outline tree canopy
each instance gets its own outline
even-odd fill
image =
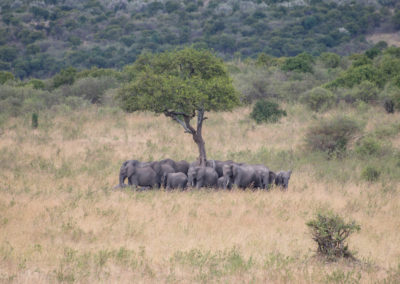
[[[181,124],[185,131],[193,135],[193,139],[199,146],[201,165],[206,159],[204,145],[201,132],[204,119],[204,111],[229,111],[239,104],[239,97],[233,86],[223,62],[208,51],[186,48],[181,50],[156,54],[145,54],[139,57],[135,63],[125,68],[125,72],[130,82],[123,86],[117,96],[121,106],[125,111],[130,112],[144,110],[162,113]],[[191,127],[190,120],[197,115],[197,128]]]

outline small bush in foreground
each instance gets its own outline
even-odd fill
[[[348,143],[360,129],[359,125],[350,118],[338,116],[340,117],[335,117],[329,120],[322,121],[321,123],[314,126],[309,129],[306,135],[306,143],[308,147],[312,150],[317,151],[327,152],[330,156],[334,155],[339,156],[345,152],[347,148]]]
[[[250,115],[252,119],[253,119],[258,123],[266,122],[270,122],[274,123],[278,121],[282,116],[286,116],[287,114],[285,110],[283,110],[279,109],[279,105],[276,103],[268,101],[262,100],[257,102],[254,106],[252,111]]]
[[[305,224],[310,228],[314,241],[318,243],[318,248],[317,252],[321,255],[326,257],[330,260],[334,260],[341,257],[353,257],[346,244],[345,241],[351,234],[360,230],[360,226],[354,221],[347,222],[340,216],[330,211],[325,212],[318,212],[315,218]]]
[[[362,172],[361,177],[365,180],[370,182],[374,182],[378,180],[380,175],[381,174],[379,170],[372,166],[366,166]]]

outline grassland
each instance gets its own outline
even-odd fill
[[[292,104],[284,106],[289,115],[277,124],[257,125],[248,118],[250,108],[242,108],[230,113],[210,113],[205,123],[204,134],[209,157],[265,164],[274,170],[293,168],[293,173],[288,191],[240,191],[190,190],[182,192],[111,190],[118,181],[119,165],[127,159],[151,160],[165,158],[195,160],[197,149],[190,136],[183,133],[180,127],[162,116],[156,117],[149,113],[125,114],[118,109],[93,107],[79,111],[66,111],[62,107],[39,114],[39,129],[31,130],[30,117],[8,119],[1,128],[0,145],[0,282],[29,283],[67,282],[90,283],[167,283],[212,282],[297,283],[400,283],[400,211],[399,194],[400,166],[398,153],[400,146],[399,124],[400,114],[388,115],[381,108],[364,106],[349,108],[343,106],[324,114],[311,114],[302,105]],[[352,152],[356,142],[351,143],[348,155],[344,158],[327,160],[324,155],[307,151],[304,145],[304,136],[309,126],[337,113],[344,113],[360,122],[364,127],[363,135],[374,133],[382,140],[384,151],[377,156],[361,157]],[[349,248],[355,252],[357,261],[326,262],[315,256],[316,247],[305,224],[319,208],[329,208],[361,224],[361,232],[349,238]],[[383,172],[378,181],[370,184],[360,178],[362,168],[371,163]]]

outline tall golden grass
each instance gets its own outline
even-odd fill
[[[191,138],[176,124],[162,116],[155,116],[149,113],[126,114],[114,109],[94,107],[80,112],[46,112],[39,116],[39,129],[31,130],[29,119],[17,118],[8,120],[0,137],[0,281],[20,283],[76,282],[81,283],[104,282],[108,283],[191,282],[354,283],[400,283],[400,209],[398,183],[392,181],[370,184],[356,178],[343,182],[321,178],[312,162],[298,164],[287,161],[274,163],[286,168],[295,166],[288,191],[240,191],[190,190],[182,192],[111,190],[118,182],[119,165],[126,159],[152,160],[166,158],[193,160],[197,157],[197,149]],[[390,116],[373,107],[363,115],[352,109],[342,108],[318,116],[311,114],[300,105],[287,105],[288,116],[277,124],[257,125],[248,118],[250,109],[242,108],[230,113],[210,113],[205,123],[204,133],[208,157],[218,159],[240,157],[250,163],[263,148],[273,154],[281,151],[302,153],[305,130],[322,117],[342,112],[365,120],[367,131],[399,120],[400,114]],[[316,247],[305,224],[319,208],[329,208],[361,224],[361,232],[349,238],[349,248],[356,252],[357,261],[341,261],[330,264],[315,256]],[[398,147],[400,136],[396,135],[391,141],[394,147]],[[359,175],[359,168],[349,175]]]

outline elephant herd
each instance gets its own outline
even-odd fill
[[[141,162],[137,160],[129,160],[124,162],[120,168],[119,181],[118,187],[126,187],[125,180],[128,179],[128,185],[146,189],[163,187],[167,190],[174,189],[186,189],[187,187],[200,188],[205,187],[225,189],[231,189],[235,186],[242,189],[248,188],[263,189],[268,190],[273,183],[286,191],[292,171],[282,171],[275,173],[262,164],[255,165],[231,161],[207,160],[205,167],[201,167],[198,161],[190,163],[186,161],[175,161],[171,159],[165,159],[160,161],[146,162]]]

